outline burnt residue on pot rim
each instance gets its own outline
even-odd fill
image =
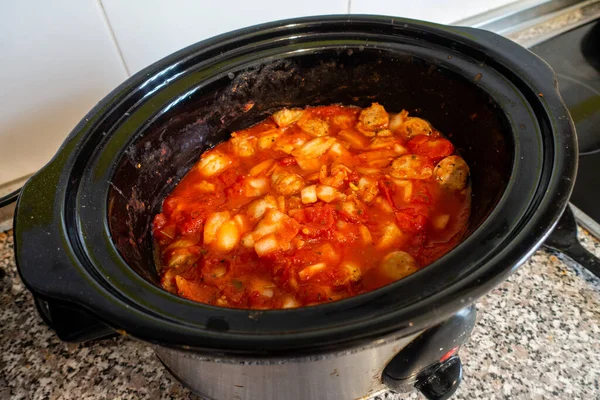
[[[469,304],[498,283],[535,251],[560,216],[571,190],[576,169],[577,146],[572,123],[558,93],[552,71],[540,58],[500,36],[474,29],[450,27],[395,18],[367,16],[326,16],[290,20],[247,28],[193,45],[164,59],[133,76],[99,103],[71,134],[54,159],[29,181],[18,204],[15,222],[17,264],[26,285],[38,296],[78,305],[108,325],[142,339],[164,345],[227,352],[270,354],[342,347],[398,332],[407,335],[432,325]],[[373,292],[327,305],[290,310],[251,311],[216,308],[179,298],[155,286],[151,271],[134,266],[136,248],[142,254],[149,239],[135,233],[139,215],[156,211],[162,199],[178,180],[151,178],[165,168],[178,179],[197,160],[198,152],[227,138],[224,129],[215,134],[214,128],[225,123],[231,131],[284,105],[317,104],[334,99],[351,104],[354,97],[340,89],[332,89],[336,97],[314,94],[294,80],[293,68],[307,68],[322,55],[344,58],[345,67],[329,70],[349,79],[353,78],[352,59],[360,57],[361,63],[382,69],[378,79],[385,79],[385,66],[377,67],[376,58],[394,52],[436,64],[429,79],[432,91],[421,96],[434,96],[438,72],[464,78],[451,82],[453,88],[463,88],[465,97],[479,91],[492,98],[509,129],[508,140],[497,144],[510,148],[510,176],[491,209],[462,244],[432,265],[403,280]],[[279,65],[281,91],[262,90],[254,79],[248,90],[230,92],[226,110],[217,95],[225,79],[232,83],[258,66]],[[193,105],[202,107],[211,102],[222,110],[202,123],[188,123],[185,104],[187,99],[200,99]],[[178,116],[170,119],[171,127],[181,123],[177,134],[186,136],[185,147],[168,129],[152,131],[152,127],[176,109]],[[442,115],[424,114],[443,132],[453,132]],[[404,90],[408,83],[396,89],[404,103],[415,102],[420,93]],[[374,83],[370,74],[358,100],[366,102]],[[464,144],[466,157],[475,135],[455,138]],[[372,94],[389,102],[395,101],[385,89]],[[142,163],[135,146],[148,147]],[[172,162],[173,149],[177,149],[177,166]],[[249,98],[263,92],[264,101]],[[298,98],[294,101],[285,98],[290,93]]]

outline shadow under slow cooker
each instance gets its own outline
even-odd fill
[[[333,104],[357,105],[363,108],[377,101],[392,113],[406,109],[412,115],[426,119],[449,138],[470,166],[472,185],[472,212],[466,237],[485,220],[504,192],[510,176],[514,149],[510,127],[498,105],[487,93],[453,70],[452,64],[445,65],[412,55],[362,47],[343,49],[326,49],[307,53],[291,53],[282,58],[241,70],[226,71],[207,84],[188,91],[183,95],[178,92],[167,106],[157,111],[135,136],[137,140],[128,147],[115,167],[108,199],[110,231],[116,246],[127,264],[148,281],[159,286],[159,278],[154,260],[151,227],[152,218],[160,209],[164,199],[205,150],[229,138],[231,132],[252,125],[281,107],[300,107]],[[474,75],[476,83],[481,76]]]

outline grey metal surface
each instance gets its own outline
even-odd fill
[[[457,21],[453,23],[454,25],[469,26],[492,31],[499,34],[503,34],[517,30],[525,25],[531,26],[532,24],[536,24],[539,18],[544,18],[555,13],[563,11],[571,7],[587,3],[580,0],[525,0],[523,1],[517,1],[472,17]]]
[[[10,205],[5,207],[0,207],[0,232],[6,231],[12,228],[13,224],[13,218],[14,214],[15,204]],[[13,181],[0,185],[0,197],[4,196],[23,186],[24,184],[31,175],[29,175]]]
[[[589,0],[567,8],[560,11],[548,14],[514,27],[508,31],[501,33],[506,37],[520,44],[525,47],[531,47],[568,31],[595,20],[600,17],[600,0]]]
[[[362,399],[370,398],[387,389],[382,382],[382,372],[386,365],[399,351],[421,333],[405,337],[382,339],[363,347],[354,348],[341,352],[292,358],[271,358],[267,359],[235,358],[221,359],[194,353],[156,346],[153,350],[174,376],[204,399],[272,400],[289,399],[315,400]]]
[[[591,218],[586,214],[578,208],[572,204],[570,204],[576,219],[579,224],[591,234],[600,240],[600,224]]]

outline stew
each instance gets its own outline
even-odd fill
[[[436,260],[456,245],[465,232],[470,210],[469,168],[448,140],[425,120],[410,116],[404,110],[396,114],[389,113],[377,102],[366,108],[338,105],[279,110],[267,119],[247,129],[232,133],[231,139],[207,151],[164,201],[161,213],[154,217],[153,229],[163,288],[185,298],[222,307],[262,309],[299,307],[333,301],[373,290],[407,276]]]

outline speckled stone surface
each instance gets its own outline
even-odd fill
[[[464,367],[464,380],[454,398],[458,400],[469,399],[600,399],[600,280],[572,262],[565,262],[542,249],[505,282],[477,302],[478,319],[471,338],[460,352]],[[11,235],[0,233],[0,268],[8,274],[0,280],[0,400],[40,399],[65,400],[108,399],[199,399],[169,375],[150,349],[140,342],[124,337],[83,345],[66,344],[58,340],[37,314],[31,296],[17,275],[13,254],[13,239]],[[600,243],[583,231],[579,234],[585,246],[600,257]],[[423,399],[414,393],[402,398]],[[390,400],[400,398],[389,394],[381,397]]]

